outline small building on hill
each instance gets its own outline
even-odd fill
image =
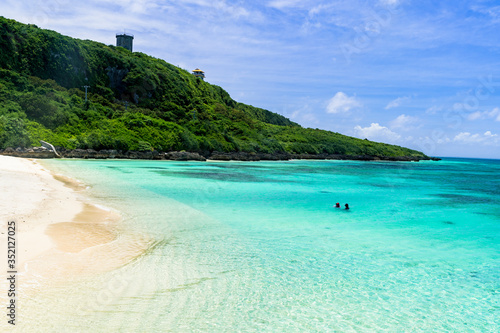
[[[126,49],[132,52],[133,46],[133,41],[134,37],[133,35],[122,33],[124,34],[116,34],[116,46],[124,47]]]
[[[193,70],[192,73],[195,77],[200,77],[198,78],[204,79],[205,77],[205,73],[201,70],[197,68],[198,69]]]

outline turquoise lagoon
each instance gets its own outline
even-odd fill
[[[123,217],[122,229],[150,237],[155,241],[145,255],[118,269],[84,278],[77,278],[43,290],[25,302],[23,322],[35,323],[41,331],[108,332],[500,332],[500,160],[445,159],[439,162],[288,161],[284,162],[190,162],[111,160],[51,160],[44,163],[56,172],[79,179],[89,187],[87,192],[94,202],[120,211]],[[350,204],[351,210],[334,208],[335,202]]]

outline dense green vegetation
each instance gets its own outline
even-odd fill
[[[94,41],[73,39],[54,32],[0,17],[0,148],[37,145],[40,139],[65,148],[137,150],[186,150],[207,155],[214,151],[229,152],[236,151],[274,153],[282,152],[318,154],[322,153],[355,155],[364,154],[383,156],[425,156],[419,152],[401,147],[362,140],[322,130],[306,129],[278,114],[234,101],[221,87],[210,84],[173,65],[142,53],[132,53],[121,47],[108,46]],[[89,85],[88,102],[85,101],[84,85]]]

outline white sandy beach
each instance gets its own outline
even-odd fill
[[[24,270],[24,264],[55,247],[55,242],[45,232],[48,226],[58,222],[71,221],[76,214],[82,210],[83,206],[82,202],[78,201],[72,190],[54,179],[52,175],[39,164],[31,160],[10,157],[0,156],[0,214],[3,226],[1,233],[5,235],[7,230],[7,221],[16,221],[17,240],[16,266],[20,272]],[[2,265],[6,264],[5,260],[2,260]],[[7,250],[2,247],[2,251]],[[6,258],[5,254],[2,258]]]
[[[144,253],[150,243],[146,236],[130,235],[120,229],[120,216],[117,212],[94,205],[84,194],[85,187],[76,181],[59,175],[54,175],[35,160],[0,156],[0,228],[2,244],[7,244],[7,222],[16,221],[16,269],[18,273],[18,298],[27,297],[41,288],[90,274],[112,270],[125,264]],[[0,248],[0,258],[2,274],[8,272],[7,263],[7,246]],[[0,283],[0,300],[3,305],[6,300],[7,281],[3,278]]]

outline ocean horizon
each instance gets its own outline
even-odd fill
[[[152,245],[144,255],[117,269],[42,289],[24,304],[25,320],[35,321],[45,329],[66,328],[76,332],[155,332],[159,330],[177,332],[451,332],[500,332],[500,160],[444,158],[442,161],[400,162],[323,161],[239,162],[190,162],[123,160],[47,160],[42,163],[55,172],[78,179],[88,186],[86,193],[95,204],[121,212],[123,237],[135,234],[152,238]],[[52,316],[45,316],[47,306]]]

